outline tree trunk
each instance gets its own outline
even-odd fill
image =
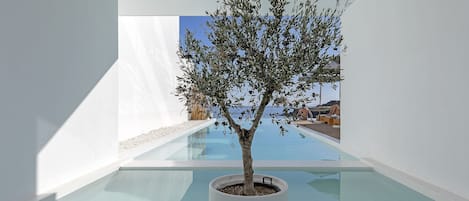
[[[254,171],[252,166],[253,158],[252,160],[251,148],[252,142],[257,128],[266,106],[269,102],[273,92],[273,90],[268,90],[264,95],[261,102],[252,125],[249,130],[242,128],[233,120],[229,112],[227,107],[223,101],[218,102],[224,115],[227,119],[231,127],[235,129],[235,130],[238,135],[240,145],[242,150],[243,166],[244,180],[244,184],[243,193],[249,196],[258,194],[257,193],[254,187],[254,183],[253,179],[254,175]]]
[[[240,142],[242,150],[243,167],[244,177],[244,186],[243,190],[245,195],[256,195],[256,191],[254,187],[253,176],[254,173],[252,165],[253,159],[252,160],[251,150],[251,146],[252,142],[251,141],[250,143],[248,139],[239,139]]]

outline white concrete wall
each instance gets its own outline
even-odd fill
[[[20,201],[31,200],[35,197],[36,189],[36,141],[33,106],[33,97],[29,94],[33,91],[30,86],[35,82],[27,81],[34,78],[29,72],[33,67],[33,62],[31,59],[34,54],[30,44],[34,43],[33,31],[38,29],[38,20],[34,17],[39,13],[34,9],[40,3],[30,2],[23,0],[8,0],[0,2],[0,28],[0,124],[0,179],[0,200],[11,201]]]
[[[62,125],[58,125],[41,118],[37,118],[38,146],[43,147],[39,151],[37,161],[38,194],[47,192],[52,188],[59,186],[76,178],[112,163],[117,159],[118,142],[117,129],[118,108],[117,83],[117,68],[112,67],[96,85]],[[47,134],[55,131],[54,137]]]
[[[356,0],[343,15],[343,32],[347,49],[341,59],[345,79],[341,86],[341,104],[342,116],[341,143],[345,149],[360,156],[373,158],[385,164],[465,197],[469,199],[469,165],[468,130],[466,126],[469,112],[469,94],[467,88],[469,84],[468,56],[469,38],[469,1],[461,0],[442,1],[438,0],[398,0],[390,1]]]
[[[178,60],[176,52],[177,52],[179,36],[179,17],[129,16],[121,16],[119,19],[119,59],[116,65],[119,69],[119,140],[125,140],[152,130],[181,123],[187,120],[187,113],[183,103],[182,104],[174,94],[177,82],[176,76],[182,74],[182,72],[177,64]]]
[[[112,71],[105,78],[101,79],[117,59],[117,0],[94,1],[90,0],[74,1],[49,1],[7,0],[0,3],[0,45],[0,139],[0,201],[14,201],[33,200],[36,194],[86,172],[116,157],[117,152],[116,145],[111,145],[110,138],[117,144],[117,114],[115,89],[108,91],[111,82],[115,81]],[[100,79],[100,85],[95,87]],[[104,147],[111,149],[103,151]]]
[[[119,0],[119,15],[128,16],[202,16],[206,15],[205,11],[213,11],[220,5],[214,0],[174,0],[170,1],[162,0]],[[319,4],[318,4],[320,8],[334,8],[337,4],[337,0],[318,0]],[[270,5],[268,0],[260,0],[263,6],[261,10],[262,13],[266,13]],[[291,0],[291,3],[286,10],[287,12],[291,11],[291,7],[295,1],[299,3],[299,2],[303,2],[306,0]],[[339,0],[339,6],[342,7],[345,5],[345,0]]]

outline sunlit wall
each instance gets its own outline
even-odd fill
[[[1,29],[0,46],[0,126],[1,130],[0,151],[1,166],[0,171],[0,201],[18,201],[35,200],[35,196],[52,188],[82,175],[116,158],[117,154],[117,87],[113,91],[112,82],[116,77],[109,70],[117,59],[117,0],[45,1],[4,0],[0,4],[0,25]]]
[[[182,74],[177,64],[178,60],[176,52],[177,52],[179,35],[179,17],[131,16],[119,16],[119,59],[116,66],[119,70],[119,140],[123,140],[163,127],[170,126],[187,121],[187,113],[182,102],[174,94],[177,82],[176,76]]]
[[[369,157],[421,179],[463,196],[469,199],[469,159],[467,117],[469,110],[469,96],[467,87],[469,84],[467,63],[469,42],[468,38],[469,34],[469,1],[457,0],[444,1],[434,0],[399,0],[389,1],[357,0],[348,9],[342,18],[343,23],[344,43],[348,48],[341,58],[344,78],[341,87],[341,120],[341,144],[350,151],[362,157]]]
[[[30,181],[36,184],[36,193],[40,194],[45,193],[54,188],[111,163],[117,158],[117,72],[115,68],[111,68],[117,59],[118,48],[117,43],[117,1],[113,0],[94,1],[90,0],[81,1],[48,1],[41,5],[41,26],[34,37],[38,44],[32,46],[38,47],[33,62],[23,74],[32,75],[32,79],[15,78],[25,82],[32,90],[23,92],[32,106],[36,154],[36,181]],[[18,161],[24,157],[16,156]],[[11,175],[20,175],[23,173],[16,173]],[[25,124],[20,127],[29,126]],[[20,185],[15,186],[21,189]]]

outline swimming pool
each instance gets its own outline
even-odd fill
[[[239,170],[215,170],[192,169],[188,170],[124,170],[118,171],[62,198],[58,201],[180,201],[208,201],[208,184],[214,178],[223,175],[239,173]],[[283,179],[289,184],[288,196],[290,201],[318,200],[323,201],[430,201],[431,199],[373,171],[325,171],[319,172],[307,169],[301,170],[256,170],[256,173],[272,175]]]
[[[252,147],[252,152],[254,160],[352,160],[357,160],[357,159],[315,138],[300,132],[291,125],[283,125],[288,131],[282,134],[277,124],[272,122],[272,119],[265,118],[259,126],[255,135]],[[241,160],[241,151],[236,133],[232,132],[226,127],[213,125],[187,136],[183,136],[164,145],[149,151],[136,158],[136,160]]]

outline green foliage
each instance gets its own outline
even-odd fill
[[[318,11],[316,3],[308,1],[295,6],[291,15],[286,15],[285,6],[289,3],[285,0],[271,0],[270,13],[263,15],[259,13],[261,5],[259,0],[224,0],[221,7],[212,13],[208,13],[212,20],[207,23],[210,30],[208,37],[212,44],[205,44],[195,38],[193,33],[188,31],[179,52],[179,57],[183,60],[180,65],[185,74],[178,78],[180,84],[177,89],[177,94],[185,98],[186,102],[190,102],[194,92],[202,93],[212,105],[218,105],[222,102],[227,107],[241,105],[249,105],[257,110],[260,105],[263,96],[270,96],[268,101],[282,97],[289,97],[281,105],[293,107],[312,98],[306,93],[311,89],[314,82],[331,82],[340,80],[340,73],[338,69],[326,69],[325,66],[335,59],[335,55],[330,52],[338,52],[342,39],[340,31],[340,23],[339,12],[331,9]]]

